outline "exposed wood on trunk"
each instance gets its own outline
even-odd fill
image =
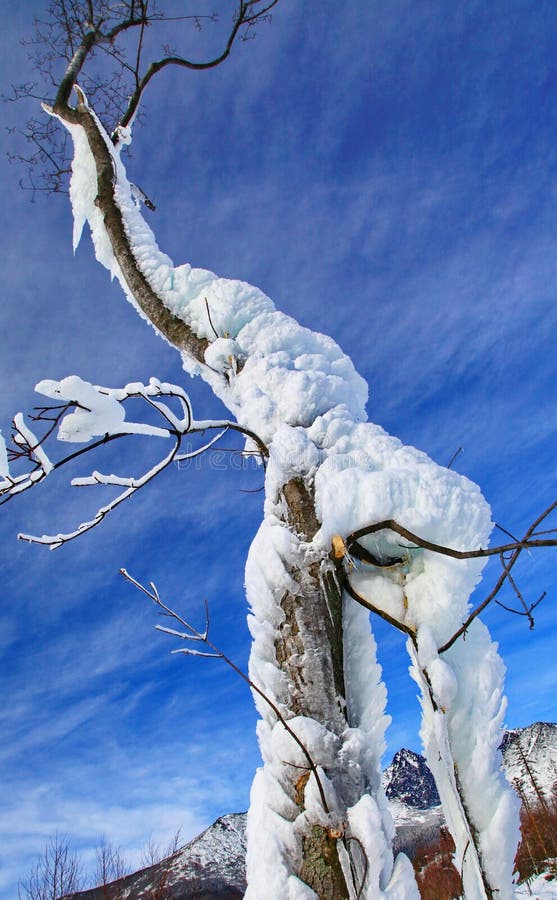
[[[320,526],[315,510],[314,498],[301,478],[293,478],[284,485],[283,492],[288,508],[288,521],[302,541],[312,541]]]
[[[281,640],[276,643],[277,659],[292,675],[293,685],[300,685],[300,679],[308,680],[302,673],[309,664],[309,658],[302,658],[301,653],[312,654],[317,658],[319,670],[323,679],[324,699],[331,715],[331,723],[337,719],[337,710],[344,707],[344,668],[342,644],[342,596],[332,571],[322,572],[320,562],[312,562],[302,565],[293,574],[301,589],[295,596],[289,592],[284,597],[281,604],[285,614],[285,621],[281,630]],[[320,527],[315,508],[314,497],[302,480],[298,477],[284,484],[283,491],[287,506],[287,521],[301,541],[311,541]],[[299,714],[315,715],[307,711]]]
[[[334,648],[330,638],[334,625],[329,608],[329,599],[320,577],[319,565],[314,563],[305,568],[298,568],[290,573],[299,585],[299,591],[286,593],[280,602],[285,616],[275,646],[277,661],[288,677],[289,693],[288,703],[294,714],[308,716],[317,719],[339,735],[345,727],[342,657],[342,644],[335,635]],[[335,614],[337,619],[340,613],[338,608]]]
[[[321,825],[313,825],[308,835],[303,838],[303,859],[300,877],[305,883],[310,885],[321,900],[342,900],[349,897],[344,875],[340,864],[336,839],[330,837],[326,830]]]

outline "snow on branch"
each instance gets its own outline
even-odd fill
[[[140,477],[106,474],[95,470],[90,475],[73,478],[70,484],[75,487],[106,486],[125,488],[114,499],[99,508],[93,517],[68,533],[38,536],[19,534],[20,539],[42,544],[54,549],[90,530],[101,522],[105,516],[151,481],[174,461],[189,459],[205,452],[230,430],[239,431],[255,443],[264,463],[268,453],[267,448],[255,433],[227,420],[194,420],[189,396],[178,386],[151,378],[148,384],[132,383],[117,389],[93,385],[76,376],[70,376],[60,381],[43,380],[36,387],[37,392],[60,403],[35,408],[35,415],[28,417],[35,422],[48,422],[48,428],[42,436],[37,436],[19,412],[13,419],[12,446],[7,448],[0,434],[0,505],[41,482],[54,471],[81,455],[113,440],[132,435],[139,435],[170,440],[171,448],[160,460]],[[158,414],[163,423],[158,425],[126,420],[125,402],[131,399],[139,399]],[[64,442],[84,444],[81,448],[55,461],[48,456],[43,446],[57,428],[57,439]],[[185,453],[180,453],[183,438],[185,434],[202,433],[216,429],[218,433],[198,447]],[[11,475],[9,464],[27,462],[27,470],[21,475]],[[173,400],[178,412],[168,404]]]
[[[349,579],[350,568],[356,560],[380,570],[407,566],[410,553],[419,549],[446,556],[458,560],[464,560],[498,556],[502,571],[493,589],[471,612],[454,634],[437,649],[439,653],[445,652],[461,637],[465,636],[471,624],[493,600],[507,611],[527,617],[531,630],[534,626],[533,612],[546,595],[546,591],[536,600],[530,603],[526,601],[511,573],[522,552],[531,549],[557,546],[557,529],[540,530],[540,526],[557,508],[557,500],[547,506],[527,529],[522,539],[517,539],[505,529],[497,526],[502,531],[512,538],[512,542],[485,549],[459,550],[432,542],[416,534],[392,519],[377,522],[354,531],[344,539],[339,534],[333,537],[331,555],[343,571],[343,583],[349,595],[359,603],[380,616],[398,629],[415,639],[417,630],[406,623],[394,617],[355,590]],[[385,531],[395,532],[406,541],[400,544],[401,553],[397,556],[381,557],[373,553],[361,543],[359,539]],[[516,609],[506,605],[496,598],[506,581],[512,588],[522,608]]]
[[[7,450],[4,438],[0,431],[0,477],[4,478],[9,476],[9,467],[7,454]]]

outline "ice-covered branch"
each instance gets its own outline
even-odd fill
[[[553,501],[528,528],[521,540],[514,539],[509,543],[485,549],[459,550],[432,542],[411,531],[392,519],[382,521],[361,528],[348,535],[345,541],[337,534],[333,539],[332,556],[340,561],[345,557],[356,559],[379,570],[404,565],[410,552],[418,548],[459,560],[473,559],[498,556],[502,567],[502,571],[494,587],[483,601],[474,608],[459,628],[438,649],[439,654],[445,652],[461,637],[465,635],[472,623],[493,600],[509,611],[526,617],[532,629],[535,623],[531,614],[545,596],[545,591],[534,603],[527,603],[511,575],[511,571],[523,550],[557,546],[557,537],[544,536],[555,534],[554,530],[540,531],[539,527],[557,507],[557,501]],[[409,542],[400,545],[401,554],[394,556],[382,557],[372,552],[360,542],[362,538],[384,531],[394,532]],[[349,578],[349,570],[345,568],[344,582],[348,593],[359,603],[378,615],[400,630],[412,637],[416,634],[415,629],[372,602],[355,589]],[[511,609],[495,599],[507,580],[521,604],[522,610]]]
[[[108,484],[128,484],[129,486],[111,502],[99,508],[93,518],[81,524],[72,532],[38,536],[22,533],[18,534],[19,539],[34,543],[47,545],[52,549],[56,549],[62,545],[80,536],[102,522],[107,515],[123,502],[131,497],[134,493],[152,480],[175,459],[180,445],[180,439],[178,436],[170,453],[141,477],[137,478],[122,479],[115,476],[102,476],[98,473],[94,473],[89,478],[72,480],[72,486],[81,486],[85,484],[95,484],[99,485]]]
[[[5,478],[9,476],[9,467],[7,451],[5,441],[0,430],[0,477]]]
[[[151,378],[148,384],[132,383],[120,389],[95,386],[73,375],[60,381],[44,380],[37,385],[37,390],[47,396],[64,402],[51,407],[40,407],[34,419],[51,423],[45,434],[39,439],[28,426],[20,412],[13,418],[13,447],[6,451],[4,441],[0,437],[0,505],[39,483],[51,473],[79,456],[113,440],[132,435],[140,435],[172,440],[172,447],[168,453],[140,477],[106,474],[95,470],[89,475],[72,478],[73,487],[106,486],[125,488],[114,499],[99,508],[93,517],[67,533],[37,536],[20,534],[21,539],[46,545],[54,549],[90,530],[97,525],[114,509],[151,481],[174,461],[192,458],[206,452],[230,429],[240,432],[256,444],[263,459],[268,453],[267,448],[254,432],[226,420],[194,420],[189,396],[178,386]],[[124,403],[131,399],[141,400],[162,419],[163,425],[127,421]],[[43,445],[57,427],[59,441],[86,444],[81,448],[54,462],[46,454]],[[198,447],[185,453],[179,453],[184,435],[216,430],[217,434]],[[14,461],[25,459],[33,465],[31,470],[15,477],[10,473],[8,459]],[[173,400],[179,405],[179,413],[175,412],[168,403]]]

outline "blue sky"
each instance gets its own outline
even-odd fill
[[[369,417],[443,464],[462,446],[455,468],[480,484],[498,522],[518,533],[557,495],[555,375],[557,307],[555,142],[557,99],[557,11],[553,2],[404,2],[345,4],[284,0],[256,40],[239,46],[225,66],[205,74],[167,73],[146,97],[147,126],[137,130],[127,171],[158,204],[149,220],[170,257],[255,283],[304,324],[334,336],[370,384]],[[153,632],[156,614],[117,574],[122,565],[140,579],[156,581],[161,593],[192,617],[201,616],[203,597],[211,604],[213,639],[244,666],[249,650],[243,582],[244,559],[261,514],[261,494],[242,491],[261,486],[260,472],[223,466],[213,458],[188,471],[169,471],[91,533],[56,552],[16,542],[16,533],[67,530],[95,510],[96,496],[68,488],[69,477],[90,472],[88,461],[1,509],[2,595],[0,640],[2,693],[0,898],[14,898],[14,883],[55,830],[69,834],[87,858],[102,833],[133,855],[153,836],[162,841],[180,825],[188,839],[220,814],[247,808],[250,781],[258,760],[251,697],[221,664],[169,656],[170,643]],[[71,247],[71,214],[66,197],[37,198],[18,189],[20,171],[4,162],[11,138],[2,130],[0,230],[3,301],[0,307],[0,426],[6,434],[13,413],[33,407],[36,381],[73,374],[110,387],[155,376],[188,385],[198,417],[220,415],[219,405],[201,384],[187,382],[176,355],[141,321],[95,261],[86,235],[74,258]],[[508,664],[509,727],[556,718],[554,553],[526,559],[519,583],[530,598],[549,590],[531,633],[524,621],[493,607],[485,617]],[[387,758],[402,745],[420,749],[418,705],[402,640],[376,625],[392,717]],[[29,1],[5,16],[0,67],[3,86],[32,78],[20,39],[29,36],[32,16],[44,5]],[[139,441],[102,462],[123,474],[139,472],[153,450]],[[33,109],[5,104],[3,124],[18,126]]]

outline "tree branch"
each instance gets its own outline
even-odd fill
[[[346,542],[349,552],[352,545],[356,544],[359,538],[385,530],[393,531],[419,547],[460,560],[495,556],[505,552],[541,547],[557,546],[557,538],[551,539],[532,539],[531,536],[538,524],[549,515],[557,506],[556,500],[546,508],[537,521],[528,530],[522,541],[514,541],[508,544],[486,549],[481,548],[473,550],[461,551],[431,542],[419,536],[402,526],[393,519],[385,520],[362,528],[348,535]],[[411,546],[404,549],[413,549]]]
[[[148,597],[164,614],[176,620],[185,628],[185,632],[180,632],[157,625],[157,630],[185,641],[200,641],[208,647],[209,653],[205,654],[191,648],[181,649],[173,652],[194,656],[202,656],[221,659],[256,693],[267,703],[288,734],[290,735],[302,752],[308,764],[308,768],[314,776],[324,811],[330,813],[318,768],[304,743],[288,723],[277,705],[232,660],[209,639],[209,618],[207,602],[205,605],[205,628],[202,633],[170,607],[163,602],[154,583],[150,582],[150,590],[135,579],[124,569],[120,569],[120,574],[129,582]]]
[[[358,542],[360,538],[386,530],[394,531],[413,545],[401,545],[403,549],[410,550],[420,548],[455,559],[461,560],[499,556],[503,570],[494,587],[483,601],[475,607],[460,628],[438,649],[439,654],[447,651],[460,637],[464,635],[472,623],[495,598],[508,579],[524,610],[518,614],[528,617],[531,629],[534,623],[531,613],[544,597],[545,593],[533,604],[528,605],[510,574],[523,550],[536,548],[557,546],[557,538],[540,538],[539,534],[554,534],[554,529],[538,533],[537,528],[557,507],[557,501],[553,501],[529,527],[521,540],[491,548],[462,551],[434,543],[416,534],[392,519],[386,520],[358,529],[347,536],[345,545],[348,553],[369,564],[380,567],[402,564],[403,558],[393,557],[386,560],[377,558]],[[357,602],[379,615],[398,629],[412,636],[416,633],[410,628],[375,606],[355,591],[345,573],[344,581],[347,591]],[[510,557],[507,561],[504,555],[510,553]],[[501,529],[512,538],[508,531]],[[340,550],[341,558],[345,550]]]
[[[227,59],[231,52],[234,43],[241,29],[246,26],[252,27],[256,21],[261,21],[268,16],[271,9],[277,4],[279,0],[274,0],[255,12],[250,12],[262,0],[252,0],[248,2],[241,0],[225,45],[222,51],[216,56],[209,60],[196,62],[181,56],[170,55],[151,63],[143,76],[138,82],[135,90],[131,96],[128,106],[112,135],[113,144],[118,144],[118,128],[126,128],[135,116],[143,93],[152,79],[157,73],[170,66],[175,66],[195,71],[204,71],[217,67]]]
[[[391,616],[383,610],[373,604],[366,598],[361,595],[355,590],[346,574],[343,579],[343,585],[346,589],[348,593],[356,602],[377,615],[399,630],[413,638],[416,638],[416,631],[409,626],[397,619]]]
[[[139,478],[104,474],[95,470],[90,476],[74,478],[71,483],[74,487],[97,486],[114,486],[126,488],[115,499],[98,509],[93,518],[83,523],[75,530],[64,534],[36,536],[21,533],[18,538],[34,543],[45,544],[55,549],[97,526],[110,512],[151,481],[174,461],[193,458],[207,451],[229,430],[237,431],[254,441],[263,460],[268,456],[268,449],[255,433],[233,422],[208,420],[204,421],[194,420],[188,395],[179,387],[152,379],[148,385],[133,383],[122,389],[111,389],[92,385],[74,377],[57,382],[42,382],[36,387],[47,395],[66,398],[66,403],[50,407],[40,407],[36,420],[52,423],[40,440],[28,427],[20,413],[14,417],[14,448],[8,451],[12,461],[24,458],[34,464],[31,471],[15,477],[8,473],[0,477],[0,505],[39,483],[52,472],[80,456],[109,442],[129,435],[143,435],[173,439],[173,447],[167,455]],[[60,439],[79,439],[86,444],[56,462],[52,462],[42,446],[58,424],[61,429],[76,415],[82,416]],[[129,399],[141,399],[158,413],[165,422],[165,427],[125,421],[125,413],[120,407]],[[189,453],[179,454],[183,435],[215,430],[219,433]],[[159,397],[175,398],[181,405],[182,417],[177,416]],[[91,442],[91,437],[106,429],[106,433],[100,439]],[[79,397],[89,397],[87,407]]]

